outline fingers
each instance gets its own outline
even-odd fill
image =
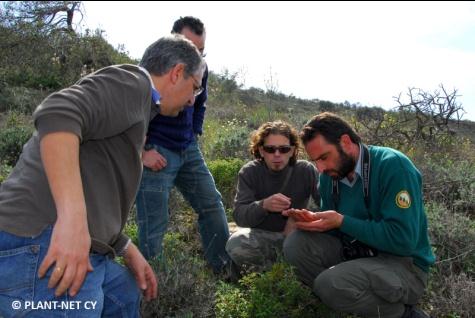
[[[289,208],[290,206],[290,204],[280,203],[276,202],[278,203],[271,204],[272,210],[280,212]]]
[[[87,273],[94,270],[88,258],[86,265],[67,263],[56,261],[51,257],[48,254],[43,261],[38,271],[39,278],[43,278],[46,274],[49,268],[54,264],[54,268],[52,268],[51,274],[48,283],[48,288],[56,288],[55,292],[55,296],[60,296],[69,290],[69,295],[74,296],[78,293]]]
[[[147,288],[145,291],[145,295],[144,295],[146,300],[149,301],[158,297],[158,288],[156,278],[154,273],[151,267],[150,266],[146,266],[145,271],[145,276],[147,283]]]
[[[162,168],[166,166],[167,165],[167,161],[165,157],[163,157],[160,153],[156,152],[156,160],[157,162]]]
[[[75,276],[73,280],[72,281],[71,286],[69,289],[69,293],[71,296],[75,296],[79,291],[86,276],[88,272],[94,271],[91,264],[89,260],[87,266],[79,266]]]
[[[317,231],[319,232],[324,231],[321,227],[320,221],[306,222],[299,222],[301,221],[297,222],[296,221],[295,225],[298,229],[308,231]]]
[[[137,283],[140,289],[144,291],[147,289],[147,283],[145,277],[145,272],[143,271],[138,268],[133,271]]]
[[[152,170],[157,171],[158,171],[166,167],[167,163],[166,159],[157,152],[156,155],[155,157],[154,155],[154,162]]]
[[[51,274],[50,278],[48,282],[48,288],[53,288],[56,286],[63,276],[65,271],[65,265],[56,265],[52,271]]]
[[[278,193],[271,196],[264,200],[264,208],[272,212],[281,212],[289,208],[291,204],[291,199],[282,194]]]
[[[276,201],[282,204],[287,204],[289,207],[291,203],[291,199],[288,197],[280,193],[276,194],[273,197]]]
[[[154,149],[146,151],[144,151],[142,161],[143,159],[143,164],[154,171],[158,171],[164,168],[167,164],[167,160],[158,152]]]
[[[288,216],[299,222],[311,222],[316,220],[317,218],[316,217],[317,213],[314,213],[304,209],[303,210],[295,209],[288,209],[290,210],[286,210],[283,214],[284,216]]]
[[[50,253],[47,253],[47,254],[40,266],[38,273],[39,278],[43,278],[47,271],[51,266],[54,262],[54,260],[50,255]]]
[[[316,217],[317,213],[313,213],[306,210],[305,210],[299,214],[302,218],[303,220],[307,222],[311,222],[316,221]]]
[[[76,268],[71,266],[67,267],[63,274],[58,286],[57,287],[55,291],[55,296],[58,297],[64,294],[68,289],[71,285],[76,275]],[[52,288],[57,285],[52,283],[53,277],[51,277],[51,278],[48,285],[49,288]],[[55,273],[57,272],[55,268]],[[82,284],[82,279],[81,282]]]

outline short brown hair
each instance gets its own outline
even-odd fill
[[[322,135],[327,142],[335,145],[339,144],[341,136],[345,134],[348,134],[353,143],[358,144],[361,142],[361,138],[352,128],[348,123],[336,114],[328,112],[325,112],[315,116],[306,123],[300,133],[300,137],[304,145],[305,145],[318,135]]]
[[[284,136],[289,139],[290,145],[295,147],[293,156],[289,160],[289,165],[295,164],[297,160],[300,144],[297,131],[289,124],[283,121],[280,120],[276,121],[263,123],[251,136],[251,141],[249,149],[252,155],[258,160],[263,160],[263,159],[259,151],[259,147],[264,145],[264,140],[271,134]]]

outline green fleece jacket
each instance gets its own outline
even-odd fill
[[[356,183],[351,187],[339,181],[339,195],[338,212],[344,215],[343,222],[340,231],[359,240],[381,251],[401,256],[411,256],[415,264],[427,272],[430,265],[434,263],[435,258],[429,242],[427,218],[424,211],[422,192],[422,181],[421,174],[410,160],[402,153],[390,148],[371,146],[369,150],[370,154],[370,195],[369,209],[365,207],[362,179],[358,177]],[[335,209],[332,197],[332,180],[330,176],[320,174],[320,192],[322,200],[322,211]]]

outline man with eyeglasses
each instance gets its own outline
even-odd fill
[[[225,250],[225,245],[229,237],[229,231],[226,217],[220,194],[217,189],[213,178],[202,156],[197,140],[197,136],[201,135],[206,107],[208,71],[206,67],[202,80],[192,77],[195,97],[193,107],[187,107],[175,117],[164,116],[158,115],[152,120],[148,129],[146,142],[143,153],[144,170],[140,188],[136,197],[139,249],[148,260],[161,255],[163,238],[166,232],[169,219],[168,202],[171,190],[175,185],[199,216],[198,220],[202,243],[206,259],[215,273],[221,273],[229,262],[229,257]],[[193,42],[203,57],[205,48],[206,32],[203,24],[198,18],[188,16],[179,18],[173,25],[172,32],[181,34]]]
[[[297,160],[299,149],[299,140],[296,130],[287,123],[282,121],[266,122],[251,136],[250,151],[255,159],[244,165],[239,172],[237,190],[233,215],[235,221],[240,228],[230,238],[226,246],[227,252],[240,271],[259,271],[269,269],[281,253],[284,240],[293,229],[293,223],[281,214],[284,210],[298,207],[302,208],[307,207],[311,196],[315,203],[319,204],[319,196],[317,188],[318,176],[315,167],[307,161]]]
[[[138,188],[142,171],[141,153],[149,121],[158,113],[169,116],[175,116],[194,101],[192,77],[200,80],[206,65],[195,45],[180,35],[162,37],[149,46],[143,56],[139,66],[125,64],[106,67],[86,76],[70,87],[50,95],[38,106],[33,115],[36,131],[23,148],[19,161],[0,188],[0,317],[57,317],[61,316],[88,317],[140,317],[141,292],[147,301],[157,297],[158,289],[154,270],[123,231]],[[26,306],[27,301],[33,304],[74,303],[75,307]],[[123,256],[124,268],[114,260],[115,256]],[[81,303],[91,303],[90,308],[80,307]]]

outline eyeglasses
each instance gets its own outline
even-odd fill
[[[204,88],[201,85],[199,81],[194,78],[194,76],[191,76],[191,77],[193,81],[193,93],[195,97],[199,95],[203,92]]]
[[[280,154],[285,154],[291,151],[292,150],[292,146],[289,145],[277,146],[264,145],[263,148],[263,149],[266,153],[273,154],[278,150]]]

